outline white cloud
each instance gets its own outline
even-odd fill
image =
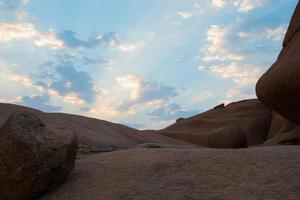
[[[122,86],[120,87],[126,88],[130,88],[132,89],[130,94],[130,98],[132,99],[136,99],[140,96],[141,90],[142,85],[141,87],[142,82],[141,79],[136,76],[130,75],[126,75],[128,76],[117,77],[117,82]]]
[[[36,29],[33,24],[27,23],[0,23],[0,42],[10,42],[14,40],[21,40],[19,39],[27,40],[31,40],[38,46],[47,46],[53,49],[58,49],[63,47],[63,42],[56,37],[55,33],[51,30],[45,33],[42,33],[37,30]]]
[[[193,10],[187,11],[179,11],[178,10],[177,15],[184,19],[187,19],[193,17],[200,16],[204,13],[204,9],[202,9],[198,3],[195,3],[194,6]]]
[[[233,89],[229,89],[226,93],[226,97],[224,101],[224,105],[225,103],[226,105],[232,102],[243,99],[249,99],[256,98],[256,96],[254,92],[254,89],[252,92],[248,93],[247,93],[240,88],[231,88]]]
[[[265,38],[276,41],[283,41],[287,29],[287,25],[281,25],[275,28],[268,28],[258,32],[259,31],[245,32],[239,32],[238,35],[241,39],[242,38],[250,40],[255,40],[263,38]]]
[[[205,66],[201,66],[201,65],[196,68],[200,71],[203,71],[207,68]]]
[[[215,96],[213,92],[209,90],[208,90],[201,92],[195,95],[196,100],[199,102],[201,102],[209,99]]]
[[[121,43],[118,45],[116,46],[112,46],[118,49],[123,52],[130,52],[135,50],[139,48],[144,46],[144,43],[141,41],[140,41],[136,43]]]
[[[24,5],[29,3],[31,1],[29,0],[21,0],[21,3],[24,4]]]
[[[207,44],[204,48],[204,49],[199,50],[203,52],[203,60],[206,61],[218,60],[221,61],[238,61],[243,60],[244,56],[238,53],[233,52],[232,48],[232,44],[228,41],[228,38],[227,38],[230,33],[231,29],[229,28],[223,27],[216,25],[212,25],[207,32]]]
[[[224,6],[226,2],[224,1],[226,0],[212,0],[211,2],[212,6],[220,8]]]
[[[235,0],[234,3],[234,5],[238,7],[238,11],[241,12],[247,12],[252,10],[257,7],[261,6],[262,4],[266,2],[266,0]]]
[[[221,65],[214,65],[209,68],[211,72],[220,75],[224,78],[232,78],[234,82],[241,86],[252,84],[256,83],[262,72],[261,68],[257,66],[247,65],[239,65],[235,63],[232,63],[227,66]]]
[[[287,26],[280,26],[274,29],[267,29],[265,33],[267,38],[270,39],[277,41],[283,41],[283,39],[285,35],[287,28]]]

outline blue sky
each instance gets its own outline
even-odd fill
[[[140,129],[155,129],[162,128],[172,123],[179,117],[187,117],[204,111],[218,104],[255,97],[254,87],[258,78],[275,60],[281,48],[282,41],[297,1],[293,0],[169,0],[160,1],[152,0],[147,1],[141,0],[95,0],[91,1],[79,0],[0,0],[0,102],[14,103],[29,106],[48,112],[62,112],[79,114],[125,124]]]

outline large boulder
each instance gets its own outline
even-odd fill
[[[256,86],[256,91],[257,95],[261,102],[273,110],[284,116],[295,123],[300,124],[300,30],[300,2],[299,2],[292,18],[287,32],[283,44],[283,48],[277,60],[271,67],[259,80]]]
[[[43,193],[53,189],[65,180],[68,174],[70,173],[74,166],[77,148],[77,138],[71,131],[63,130],[58,133],[50,132],[45,126],[40,119],[31,113],[21,112],[15,112],[7,121],[0,130],[0,200],[24,200],[36,198]]]

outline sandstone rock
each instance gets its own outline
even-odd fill
[[[138,148],[190,148],[195,147],[195,145],[191,145],[175,144],[171,144],[155,143],[145,143],[138,145]]]
[[[43,196],[40,200],[295,200],[299,200],[300,175],[299,171],[300,157],[300,148],[292,145],[260,147],[237,149],[186,148],[157,148],[153,149],[143,148],[137,148],[87,156],[77,161],[76,166],[68,180],[55,190]]]
[[[246,148],[247,146],[247,138],[243,131],[239,128],[235,126],[231,127],[227,127],[229,126],[225,127],[222,127],[217,129],[211,134],[210,135],[208,139],[209,145],[209,146],[213,148]]]
[[[283,46],[284,46],[277,60],[271,67],[259,80],[256,86],[256,91],[257,95],[261,102],[273,110],[284,116],[295,123],[300,124],[300,56],[300,3],[298,3],[287,32],[284,41]]]
[[[170,137],[206,147],[210,147],[209,141],[213,138],[217,138],[225,141],[225,137],[228,143],[225,147],[234,146],[237,144],[233,144],[234,138],[240,138],[238,142],[242,144],[244,142],[243,135],[246,135],[246,146],[252,146],[262,144],[266,141],[271,119],[271,110],[265,106],[256,99],[252,99],[250,100],[245,100],[238,102],[232,103],[224,107],[222,106],[209,110],[205,112],[191,117],[179,122],[157,132]],[[223,128],[227,134],[221,133]],[[234,132],[227,131],[227,129],[232,130]],[[239,132],[244,132],[240,136]],[[220,138],[218,138],[217,134],[220,134]],[[209,135],[214,134],[213,137]],[[232,141],[229,137],[232,137]],[[244,143],[242,146],[245,147]]]
[[[67,130],[63,130],[59,133],[54,133],[49,131],[42,122],[41,120],[31,113],[21,112],[15,112],[8,120],[0,130],[0,200],[24,200],[36,198],[43,193],[52,190],[64,181],[73,168],[75,160],[77,147],[77,138],[73,133]]]
[[[272,119],[269,131],[268,132],[268,138],[265,142],[264,144],[268,145],[287,144],[300,144],[300,126],[290,121],[284,117],[273,111],[272,115]]]
[[[11,104],[0,103],[0,127],[4,124],[11,115],[13,113],[17,111],[32,113],[42,120],[43,122],[51,132],[60,132],[66,128],[74,132],[77,137],[79,147],[84,147],[79,149],[79,153],[90,153],[90,150],[95,152],[96,151],[109,148],[115,150],[133,148],[143,143],[158,143],[181,144],[186,144],[186,142],[181,141],[158,134],[151,130],[141,131],[119,124],[113,123],[111,122],[93,118],[63,113],[47,113],[34,109],[28,107]]]

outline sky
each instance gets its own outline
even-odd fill
[[[290,19],[298,0],[125,0],[0,0],[0,102],[23,105],[49,112],[62,112],[82,115],[124,124],[137,129],[160,129],[174,123],[177,118],[191,116],[205,111],[219,104],[251,98],[255,98],[255,83],[277,58]]]

